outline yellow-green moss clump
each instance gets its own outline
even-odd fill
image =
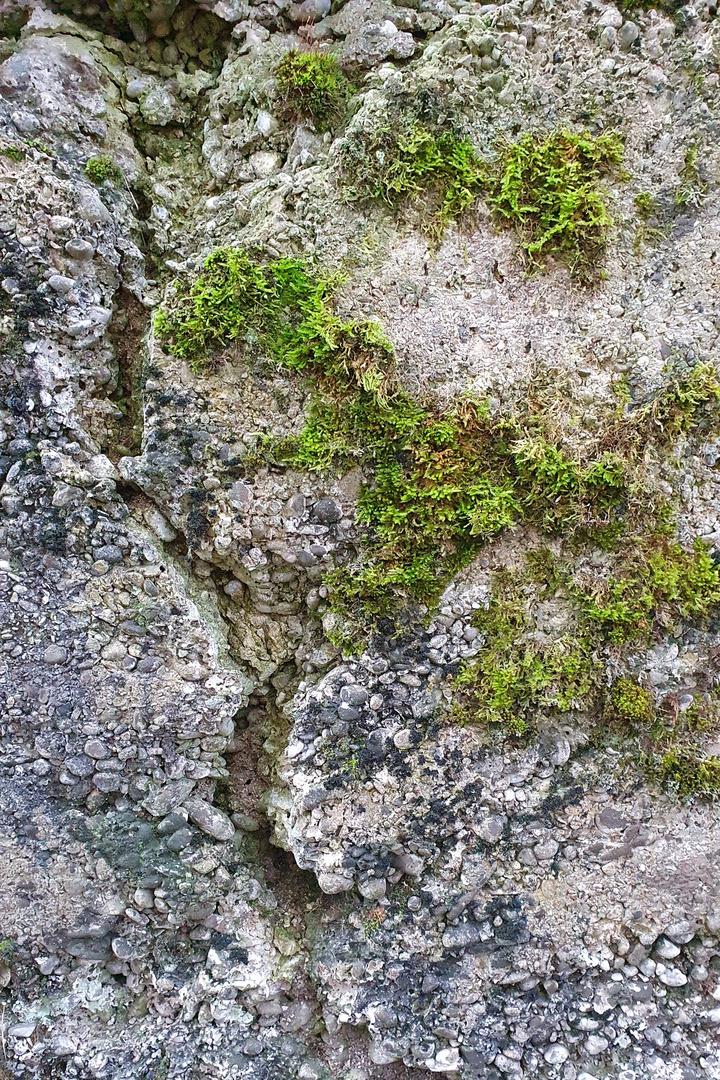
[[[720,607],[720,572],[706,550],[700,543],[690,554],[664,537],[627,541],[637,575],[627,566],[627,553],[620,552],[608,575],[604,607],[600,604],[597,584],[587,587],[546,550],[529,553],[527,575],[502,572],[495,576],[490,604],[472,620],[485,637],[479,655],[464,663],[454,683],[454,713],[461,721],[497,724],[503,734],[521,735],[543,717],[559,713],[582,712],[598,716],[604,711],[605,720],[640,729],[647,735],[655,714],[652,695],[629,676],[617,679],[608,697],[604,685],[604,661],[610,649],[629,641],[640,641],[682,615],[696,619]],[[566,606],[573,628],[550,643],[537,632],[531,613],[532,602],[560,599]]]
[[[331,129],[341,120],[346,110],[349,86],[335,55],[291,50],[282,59],[276,69],[277,92],[284,111],[295,118],[312,120],[316,130],[323,132]]]
[[[596,711],[602,699],[601,680],[603,669],[593,651],[592,641],[581,634],[564,634],[548,645],[532,634],[526,599],[518,576],[506,572],[496,576],[488,609],[478,613],[473,623],[484,635],[484,646],[476,659],[464,665],[454,682],[453,714],[460,722],[497,724],[502,734],[523,735],[543,717],[561,714]]]
[[[720,758],[713,756],[702,758],[677,750],[671,750],[653,763],[651,770],[658,780],[681,798],[695,797],[716,798],[720,795]]]
[[[0,146],[0,156],[3,156],[17,163],[23,160],[26,155],[24,149],[10,145],[8,146]]]
[[[610,696],[612,712],[617,719],[626,724],[637,725],[650,722],[654,715],[654,702],[651,694],[637,682],[627,677],[622,677],[616,680]]]
[[[645,220],[656,212],[656,202],[653,196],[647,192],[642,192],[637,195],[634,200],[634,204],[640,217]]]
[[[680,545],[662,536],[631,539],[618,554],[608,577],[590,582],[581,582],[575,594],[587,618],[596,624],[605,638],[616,644],[648,636],[654,626],[670,627],[680,619],[703,619],[720,604],[720,570],[706,547],[697,539],[691,552],[685,551]]]
[[[564,128],[543,138],[534,133],[527,133],[502,153],[493,173],[487,198],[499,221],[518,230],[527,265],[531,269],[540,268],[548,254],[563,259],[576,277],[586,278],[591,274],[605,248],[608,231],[613,223],[604,196],[598,186],[599,180],[622,161],[623,145],[618,133],[606,133],[595,138],[586,132],[578,134]]]
[[[328,303],[334,286],[333,279],[316,274],[301,259],[280,259],[261,267],[239,249],[219,249],[206,259],[202,274],[188,291],[177,287],[174,302],[155,317],[155,330],[177,356],[187,360],[198,369],[211,361],[214,352],[235,343],[257,347],[281,364],[324,380],[324,386],[342,395],[359,386],[381,386],[394,359],[393,348],[377,323],[365,321],[342,321],[334,315]]]
[[[529,131],[516,143],[503,147],[493,163],[480,160],[469,142],[448,131],[437,136],[421,124],[397,122],[372,131],[357,130],[347,135],[341,150],[341,175],[350,199],[380,200],[393,207],[410,198],[425,197],[427,204],[426,226],[437,235],[480,197],[484,197],[493,210],[497,223],[518,230],[527,267],[532,270],[540,268],[548,254],[562,259],[578,278],[589,278],[604,249],[611,218],[599,185],[600,178],[622,162],[623,148],[619,134],[606,133],[597,137],[564,129],[547,135]]]
[[[378,200],[393,208],[410,199],[414,201],[423,198],[425,205],[425,227],[438,236],[451,221],[472,205],[484,188],[487,172],[485,165],[476,155],[470,143],[450,132],[436,136],[419,123],[386,126],[370,132],[358,130],[347,135],[341,150],[341,172],[347,196],[352,200],[372,201]]]
[[[648,405],[643,407],[633,422],[640,438],[647,436],[668,445],[692,428],[717,421],[720,410],[720,380],[715,366],[709,362],[699,362],[685,375],[673,377]]]
[[[117,183],[122,179],[122,173],[119,167],[111,158],[104,156],[90,158],[87,162],[84,170],[87,177],[95,184],[99,186],[108,180]]]
[[[356,565],[338,569],[329,577],[336,609],[365,625],[390,610],[400,611],[408,601],[433,602],[450,576],[502,530],[524,520],[549,533],[570,532],[613,521],[627,494],[622,468],[609,454],[585,466],[566,457],[560,448],[547,443],[540,431],[532,431],[511,420],[493,416],[485,402],[464,400],[443,414],[420,405],[399,390],[383,399],[376,390],[363,389],[343,404],[318,401],[301,435],[281,448],[284,459],[293,467],[308,470],[360,464],[368,482],[359,493],[357,518],[367,526],[364,555]]]

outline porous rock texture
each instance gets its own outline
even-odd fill
[[[452,675],[482,647],[471,617],[488,602],[493,572],[520,566],[530,538],[521,528],[500,538],[451,582],[437,609],[401,635],[378,633],[362,656],[342,657],[323,576],[361,544],[354,511],[362,473],[303,474],[269,463],[245,468],[263,438],[298,433],[310,404],[307,384],[261,355],[229,353],[198,371],[160,346],[150,320],[173,276],[194,274],[216,246],[243,246],[265,260],[300,254],[345,275],[336,306],[342,316],[379,318],[397,351],[399,382],[411,393],[448,403],[467,388],[503,398],[544,365],[568,382],[583,432],[610,403],[620,374],[640,402],[660,386],[667,359],[720,360],[720,22],[713,4],[616,7],[597,0],[515,0],[501,5],[449,0],[354,0],[62,3],[0,0],[0,340],[2,380],[0,563],[3,715],[0,720],[0,1077],[402,1079],[434,1072],[469,1078],[684,1080],[720,1077],[720,825],[715,805],[663,792],[576,718],[544,722],[530,739],[499,745],[450,714]],[[527,277],[512,232],[497,230],[482,202],[432,246],[411,205],[400,215],[347,202],[337,178],[341,132],[320,134],[276,107],[273,72],[281,55],[294,46],[334,49],[354,83],[350,130],[380,124],[392,104],[429,89],[462,123],[479,154],[491,154],[501,135],[587,124],[623,132],[626,172],[610,185],[614,227],[599,284],[581,289],[559,264]],[[684,440],[652,480],[675,503],[678,539],[720,547],[719,439]],[[712,687],[720,633],[711,626],[669,633],[633,654],[630,665],[660,703]],[[703,188],[694,202],[675,199],[688,149],[700,146]],[[661,225],[642,236],[633,198],[646,190],[656,199]],[[537,623],[548,644],[565,629],[562,606],[544,605]],[[110,155],[123,179],[93,185],[84,164]]]

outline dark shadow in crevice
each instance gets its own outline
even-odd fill
[[[159,64],[165,64],[176,70],[182,64],[190,74],[200,68],[218,72],[226,56],[232,32],[232,25],[192,0],[182,0],[176,5],[156,5],[143,1],[126,3],[121,0],[94,0],[90,4],[84,0],[50,0],[50,8],[71,18],[97,32],[113,36],[128,44],[144,47],[149,61]]]
[[[0,39],[17,40],[23,28],[29,20],[32,10],[29,3],[24,3],[20,0],[1,0],[0,5]]]
[[[104,451],[115,463],[123,456],[135,456],[139,454],[142,442],[143,425],[142,375],[145,340],[149,324],[149,311],[126,287],[121,286],[115,298],[115,311],[108,332],[108,338],[113,349],[118,368],[116,390],[109,396],[119,413],[116,423],[111,427]]]

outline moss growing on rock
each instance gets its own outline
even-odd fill
[[[478,657],[465,661],[453,684],[453,713],[460,722],[496,725],[504,735],[523,735],[544,719],[575,712],[604,723],[595,732],[602,738],[619,725],[626,736],[631,730],[638,746],[643,767],[657,778],[659,760],[672,754],[685,761],[704,762],[689,733],[704,733],[717,721],[717,710],[704,703],[683,715],[668,727],[665,722],[667,710],[656,712],[652,694],[629,675],[617,678],[608,694],[606,679],[606,662],[622,663],[624,652],[616,647],[624,642],[643,639],[684,601],[667,585],[667,574],[675,584],[701,552],[687,553],[670,543],[662,553],[665,563],[661,575],[656,564],[649,573],[651,598],[639,619],[623,622],[620,634],[616,624],[600,625],[588,607],[588,594],[582,591],[569,569],[545,548],[528,553],[528,573],[501,571],[494,577],[490,605],[476,614],[472,622],[485,635]],[[538,629],[534,615],[535,606],[551,599],[566,609],[567,630],[550,642]],[[720,604],[717,575],[713,575],[714,587],[708,588],[697,576],[684,593],[687,610],[707,610]],[[628,581],[617,568],[609,579]],[[631,595],[641,587],[635,579]]]
[[[317,131],[323,132],[331,129],[341,120],[345,112],[349,87],[335,55],[291,50],[281,60],[276,70],[277,88],[279,97],[285,112],[295,118],[311,119]]]
[[[654,715],[654,704],[652,696],[646,689],[633,680],[627,677],[622,677],[615,681],[611,694],[611,700],[612,712],[617,719],[626,724],[640,724],[650,722]]]
[[[647,639],[651,633],[672,627],[682,620],[700,621],[714,613],[720,604],[720,569],[703,543],[698,538],[690,552],[661,532],[648,532],[623,537],[615,547],[603,573],[573,570],[548,552],[531,553],[529,559],[534,579],[550,582],[553,590],[561,587],[572,600],[586,631],[600,641],[606,641],[615,645]]]
[[[473,621],[486,638],[478,658],[464,665],[454,682],[453,714],[460,722],[497,724],[504,735],[523,735],[543,717],[576,712],[593,712],[602,700],[601,678],[603,669],[593,652],[592,641],[582,635],[566,633],[549,644],[533,634],[525,596],[518,577],[506,572],[495,577],[492,596],[487,610],[480,611]]]
[[[612,387],[619,403],[614,421],[606,425],[606,436],[602,445],[611,446],[627,460],[636,460],[644,454],[650,441],[660,448],[670,447],[679,436],[712,430],[720,417],[720,378],[714,363],[700,361],[688,370],[666,373],[667,381],[650,400],[638,405],[633,405],[632,389],[625,375]]]
[[[624,11],[631,12],[639,10],[656,10],[671,15],[675,15],[684,5],[684,0],[622,0],[621,6]]]
[[[720,380],[715,366],[709,362],[702,362],[695,365],[687,374],[673,377],[670,381],[642,411],[638,418],[648,435],[665,444],[671,443],[707,418],[717,418],[720,407]]]
[[[622,543],[622,530],[643,525],[642,501],[628,480],[628,462],[606,450],[585,461],[576,460],[549,438],[531,400],[517,416],[495,416],[486,402],[464,399],[443,411],[413,399],[396,385],[393,348],[376,322],[340,320],[330,307],[334,282],[297,259],[279,259],[261,267],[240,249],[220,249],[209,258],[200,277],[188,291],[176,287],[174,301],[156,317],[156,330],[176,355],[201,368],[216,349],[235,344],[259,349],[272,359],[312,378],[318,393],[303,431],[274,448],[275,462],[308,471],[361,466],[365,479],[357,504],[357,519],[365,527],[363,552],[353,563],[337,567],[327,579],[335,612],[350,621],[341,634],[366,632],[386,612],[401,613],[408,605],[433,603],[451,576],[492,539],[516,524],[530,524],[544,533],[616,548],[609,577],[571,580],[569,587],[589,629],[615,644],[647,635],[652,628],[682,618],[703,618],[720,600],[719,571],[702,544],[689,553],[659,534],[646,510],[645,537]],[[699,413],[720,394],[714,369],[707,365],[672,383],[655,402],[620,425],[630,459],[653,432],[667,438],[695,424]]]
[[[709,798],[720,798],[720,758],[714,756],[698,757],[675,749],[650,762],[650,773],[661,783],[682,798],[696,797]]]
[[[26,155],[24,150],[18,147],[9,145],[11,146],[0,146],[0,156],[6,157],[14,162],[18,163],[24,159]]]
[[[300,436],[280,449],[284,459],[295,468],[324,468],[333,463],[359,463],[367,479],[358,499],[357,516],[367,527],[365,550],[361,563],[338,571],[329,579],[337,609],[363,623],[410,600],[426,604],[435,599],[451,575],[470,560],[483,545],[508,527],[525,520],[550,533],[609,526],[627,495],[622,465],[608,454],[586,465],[568,459],[561,449],[512,419],[492,416],[486,402],[463,400],[444,413],[422,406],[398,390],[382,401],[374,391],[363,390],[341,406],[319,402]]]
[[[394,209],[408,199],[424,198],[426,204],[425,228],[438,236],[451,221],[473,204],[485,186],[487,169],[477,157],[470,143],[449,132],[436,136],[420,123],[410,125],[386,126],[372,132],[354,131],[344,141],[341,152],[341,172],[347,196],[352,200],[379,200]]]
[[[389,124],[373,131],[355,130],[347,136],[340,152],[341,173],[349,199],[379,200],[394,208],[409,198],[427,200],[426,227],[438,237],[449,223],[484,195],[499,223],[519,231],[526,264],[531,271],[542,267],[545,257],[552,254],[567,263],[575,277],[588,279],[603,252],[612,220],[598,185],[601,178],[621,162],[624,149],[619,135],[610,132],[596,137],[563,129],[547,135],[529,131],[513,144],[503,147],[494,163],[480,161],[470,143],[450,132],[436,135],[419,123],[394,126]]]
[[[643,219],[649,218],[656,210],[656,203],[654,198],[649,192],[642,192],[637,195],[634,200],[634,204],[638,212],[639,216]]]
[[[696,208],[700,206],[707,191],[708,186],[703,177],[699,160],[699,151],[697,146],[692,146],[686,151],[683,164],[680,173],[680,184],[675,193],[675,203],[678,208]]]
[[[323,378],[329,387],[342,393],[358,387],[380,389],[393,362],[393,348],[376,322],[341,320],[332,313],[329,302],[334,280],[314,274],[307,264],[298,259],[280,259],[261,267],[240,249],[218,249],[206,260],[202,274],[188,291],[177,289],[175,303],[157,314],[154,329],[170,346],[174,354],[199,368],[210,360],[214,351],[236,343],[259,347],[280,364]]]
[[[546,256],[553,255],[565,261],[573,274],[580,278],[588,278],[604,250],[608,231],[613,222],[598,184],[601,177],[622,161],[623,148],[620,136],[615,133],[606,133],[595,138],[586,132],[578,134],[564,128],[543,138],[534,133],[527,133],[502,153],[493,173],[487,198],[499,221],[518,230],[527,265],[531,269],[540,269]]]
[[[609,577],[580,587],[576,595],[586,615],[609,641],[616,643],[646,637],[654,626],[668,626],[680,619],[702,619],[720,604],[720,571],[706,547],[697,539],[692,552],[687,552],[678,544],[663,537],[634,538],[618,556]]]
[[[92,182],[98,186],[109,180],[115,183],[119,183],[122,178],[122,173],[119,167],[111,158],[104,156],[90,158],[86,163],[85,168],[85,174]]]

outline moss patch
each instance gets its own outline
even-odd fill
[[[660,783],[667,787],[681,798],[695,797],[714,798],[720,796],[720,758],[712,756],[703,758],[672,750],[650,762],[650,771]]]
[[[652,696],[646,689],[633,680],[627,677],[620,677],[615,683],[612,689],[610,700],[614,716],[624,724],[638,724],[650,722],[654,715],[654,704]]]
[[[346,110],[349,85],[334,55],[290,50],[281,60],[276,70],[277,90],[284,111],[295,119],[311,119],[317,131],[323,132],[332,129],[342,118]]]
[[[611,656],[615,667],[625,655],[617,646],[628,640],[640,641],[661,624],[673,605],[668,596],[655,594],[640,620],[623,622],[620,636],[615,625],[599,624],[588,607],[588,595],[579,588],[571,573],[544,549],[528,554],[528,572],[501,571],[495,575],[489,606],[475,615],[472,623],[484,634],[480,654],[464,662],[453,684],[453,714],[460,722],[488,724],[504,736],[522,736],[545,720],[584,715],[597,723],[596,736],[601,743],[619,729],[625,742],[630,737],[643,768],[657,780],[660,762],[672,754],[699,765],[705,762],[696,744],[698,731],[701,735],[717,724],[717,705],[704,701],[682,714],[676,704],[674,719],[668,726],[666,707],[656,712],[652,695],[633,678],[621,675],[608,692],[605,669]],[[539,631],[533,610],[550,599],[564,608],[567,630],[549,638]],[[716,572],[714,592],[697,581],[688,588],[691,606],[703,608],[720,604]],[[675,581],[675,570],[694,557],[671,544],[662,554]],[[622,568],[613,568],[609,580],[622,579]]]
[[[600,178],[622,162],[623,148],[619,134],[608,133],[595,137],[586,132],[578,134],[564,128],[549,135],[527,132],[518,142],[502,148],[494,163],[480,161],[470,143],[450,132],[436,135],[418,122],[408,126],[398,122],[372,131],[355,130],[347,136],[341,150],[341,174],[349,199],[379,200],[394,208],[408,199],[426,199],[426,228],[436,235],[483,195],[500,225],[513,227],[519,232],[526,265],[532,270],[542,267],[545,257],[552,254],[566,262],[575,276],[587,279],[602,254],[612,221],[599,185]]]
[[[214,352],[235,342],[261,349],[282,365],[322,378],[327,387],[343,394],[359,387],[380,390],[393,363],[393,348],[376,322],[339,320],[331,311],[329,300],[335,281],[316,274],[300,259],[280,259],[261,267],[240,249],[216,250],[205,262],[203,273],[188,291],[177,288],[175,302],[156,316],[155,331],[169,344],[174,354],[198,368],[210,360]]]
[[[345,139],[341,151],[341,173],[348,199],[366,201],[379,200],[393,209],[410,199],[416,200],[421,196],[425,201],[425,229],[439,236],[447,225],[471,205],[483,190],[487,175],[487,168],[477,157],[470,143],[449,132],[436,136],[421,124],[416,123],[409,126],[390,125],[371,132],[354,131]]]
[[[114,183],[119,183],[122,178],[122,173],[119,167],[111,158],[104,156],[90,158],[87,162],[84,170],[87,177],[96,185],[100,185],[109,180]]]
[[[686,151],[683,165],[680,171],[680,183],[675,193],[675,203],[680,208],[696,208],[700,206],[709,186],[704,180],[700,164],[698,146],[692,146]]]
[[[648,436],[667,445],[673,442],[681,435],[706,422],[716,421],[720,412],[720,380],[715,366],[709,362],[697,363],[688,373],[674,376],[649,404],[643,407],[634,419],[637,434],[641,438]]]
[[[622,0],[621,6],[624,11],[630,12],[640,10],[656,10],[671,15],[676,14],[684,4],[684,0]]]
[[[544,138],[528,133],[502,153],[490,185],[488,200],[500,222],[518,229],[527,266],[532,269],[541,268],[546,256],[553,255],[565,261],[575,276],[586,279],[603,254],[609,229],[613,222],[598,184],[601,177],[622,161],[623,148],[620,136],[615,133],[606,133],[595,138],[587,133],[576,134],[564,128]]]
[[[176,355],[200,368],[216,350],[233,344],[260,350],[278,363],[310,376],[319,391],[302,433],[272,449],[276,463],[307,471],[360,466],[366,478],[356,506],[358,519],[365,529],[362,555],[353,563],[335,568],[328,578],[334,610],[350,622],[338,633],[363,641],[363,633],[389,612],[400,614],[408,605],[433,603],[451,576],[501,531],[520,523],[533,525],[543,533],[614,547],[612,572],[606,577],[565,576],[576,604],[593,633],[616,644],[638,637],[683,618],[703,618],[720,600],[718,569],[702,544],[688,553],[657,531],[661,507],[642,498],[629,481],[629,464],[654,434],[663,443],[693,426],[720,398],[717,375],[711,365],[699,365],[683,379],[675,378],[655,400],[615,425],[614,438],[627,451],[626,460],[607,449],[584,461],[573,459],[546,434],[541,408],[529,398],[518,415],[495,415],[485,401],[465,399],[442,411],[412,399],[396,385],[393,348],[376,322],[340,320],[330,307],[335,282],[297,259],[281,259],[261,266],[239,249],[221,249],[209,257],[198,280],[188,290],[176,285],[172,304],[156,316],[155,329]],[[632,541],[622,542],[623,531],[636,534]]]
[[[651,216],[656,210],[656,203],[654,198],[649,192],[642,192],[637,195],[634,200],[634,204],[640,217],[645,220]]]
[[[533,632],[528,610],[528,600],[518,576],[506,572],[495,577],[492,596],[487,610],[479,612],[473,622],[485,636],[485,643],[478,657],[464,666],[454,682],[453,714],[460,722],[497,724],[503,734],[523,735],[541,719],[553,715],[595,711],[602,700],[601,683],[603,668],[594,653],[592,640],[580,634],[564,634],[549,643]]]
[[[17,163],[25,159],[26,154],[23,149],[13,146],[0,146],[0,156],[3,156]]]
[[[401,610],[406,602],[433,603],[451,575],[468,562],[491,538],[518,522],[532,523],[545,532],[556,534],[581,529],[587,534],[617,522],[628,493],[621,463],[608,454],[586,465],[567,458],[560,448],[547,442],[540,432],[511,419],[493,416],[485,401],[462,400],[444,414],[420,405],[399,390],[382,400],[374,390],[363,390],[341,405],[318,401],[301,436],[282,445],[279,457],[292,467],[310,470],[336,465],[360,464],[367,479],[358,499],[357,516],[367,527],[363,559],[354,566],[339,569],[329,578],[336,610],[365,625],[390,609]]]
[[[720,571],[706,547],[698,539],[690,553],[665,536],[632,539],[618,555],[608,578],[580,585],[576,594],[587,618],[596,624],[604,637],[616,644],[648,636],[652,628],[668,628],[681,619],[703,619],[720,604]]]

